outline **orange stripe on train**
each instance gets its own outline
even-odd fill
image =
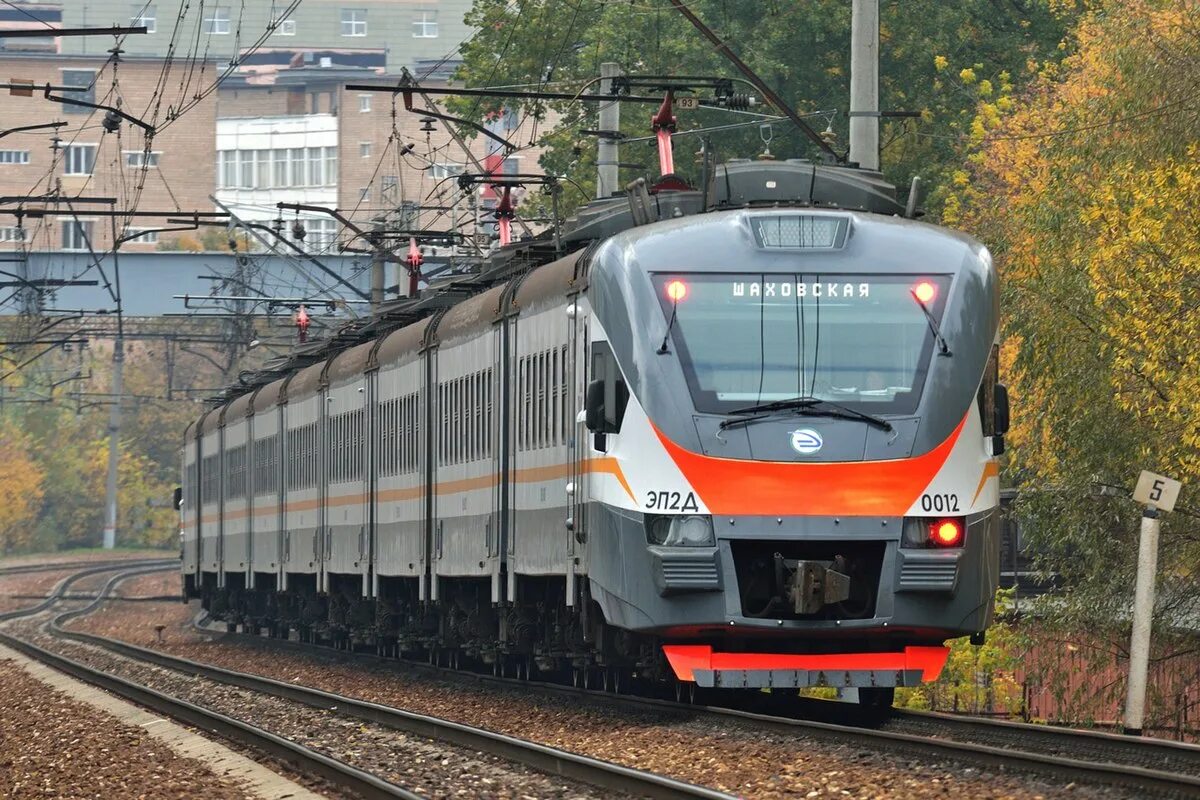
[[[930,452],[917,457],[882,461],[817,463],[813,462],[772,462],[729,459],[702,455],[684,449],[670,440],[655,427],[655,432],[685,478],[712,514],[732,515],[902,516],[909,510],[945,463],[966,422],[965,416],[949,437]]]

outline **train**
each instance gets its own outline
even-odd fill
[[[713,166],[700,189],[670,185],[592,201],[556,232],[502,247],[469,274],[452,276],[239,382],[187,427],[179,495],[183,590],[218,619],[277,635],[482,666],[507,674],[544,674],[614,686],[636,680],[690,688],[791,690],[819,685],[855,691],[864,706],[891,706],[894,690],[937,678],[953,638],[981,638],[992,619],[1000,568],[999,462],[1009,418],[1008,393],[999,378],[999,279],[987,248],[966,234],[927,223],[878,172],[811,162],[734,160]]]

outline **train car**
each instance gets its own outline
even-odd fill
[[[639,211],[635,198],[599,202],[581,213],[564,239],[584,246],[546,264],[504,268],[417,299],[391,331],[376,326],[346,349],[322,351],[265,378],[255,401],[228,399],[189,428],[185,449],[184,542],[200,541],[199,558],[184,561],[185,589],[230,622],[313,638],[489,664],[495,669],[622,681],[632,678],[725,688],[833,686],[859,689],[863,702],[888,706],[893,688],[935,678],[946,661],[946,639],[982,635],[990,622],[1000,563],[998,460],[1008,419],[1008,395],[998,378],[998,278],[987,250],[969,236],[912,219],[877,174],[798,163],[724,164],[704,192],[661,192]],[[205,492],[207,470],[236,468],[244,436],[228,426],[247,407],[254,412],[255,449],[272,446],[285,474],[264,509],[282,521],[282,566],[258,546],[210,549],[204,541],[243,530],[222,518],[242,513],[233,492]],[[278,442],[257,433],[274,401]]]

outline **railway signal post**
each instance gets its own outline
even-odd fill
[[[1142,735],[1157,564],[1158,546],[1161,513],[1173,510],[1181,487],[1181,482],[1143,470],[1132,496],[1134,500],[1143,505],[1130,650],[1130,660],[1124,730],[1127,735]]]

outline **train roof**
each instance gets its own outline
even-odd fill
[[[626,232],[641,240],[652,232],[647,223],[660,233],[701,218],[708,212],[744,208],[852,210],[874,220],[897,220],[920,215],[911,197],[906,206],[895,189],[880,173],[851,167],[817,164],[805,160],[769,161],[734,159],[713,168],[706,186],[680,191],[635,183],[626,194],[594,200],[561,225],[557,238],[550,232],[503,247],[469,265],[471,270],[433,281],[419,296],[385,303],[374,318],[349,322],[327,339],[300,345],[290,354],[240,376],[237,382],[209,401],[220,407],[264,387],[250,403],[255,412],[318,388],[325,370],[339,379],[374,367],[428,344],[432,333],[439,339],[494,319],[506,311],[531,307],[545,298],[562,296],[585,286],[588,260],[596,245]],[[503,287],[523,276],[514,293],[507,295]],[[357,355],[345,360],[339,355],[353,347]]]

